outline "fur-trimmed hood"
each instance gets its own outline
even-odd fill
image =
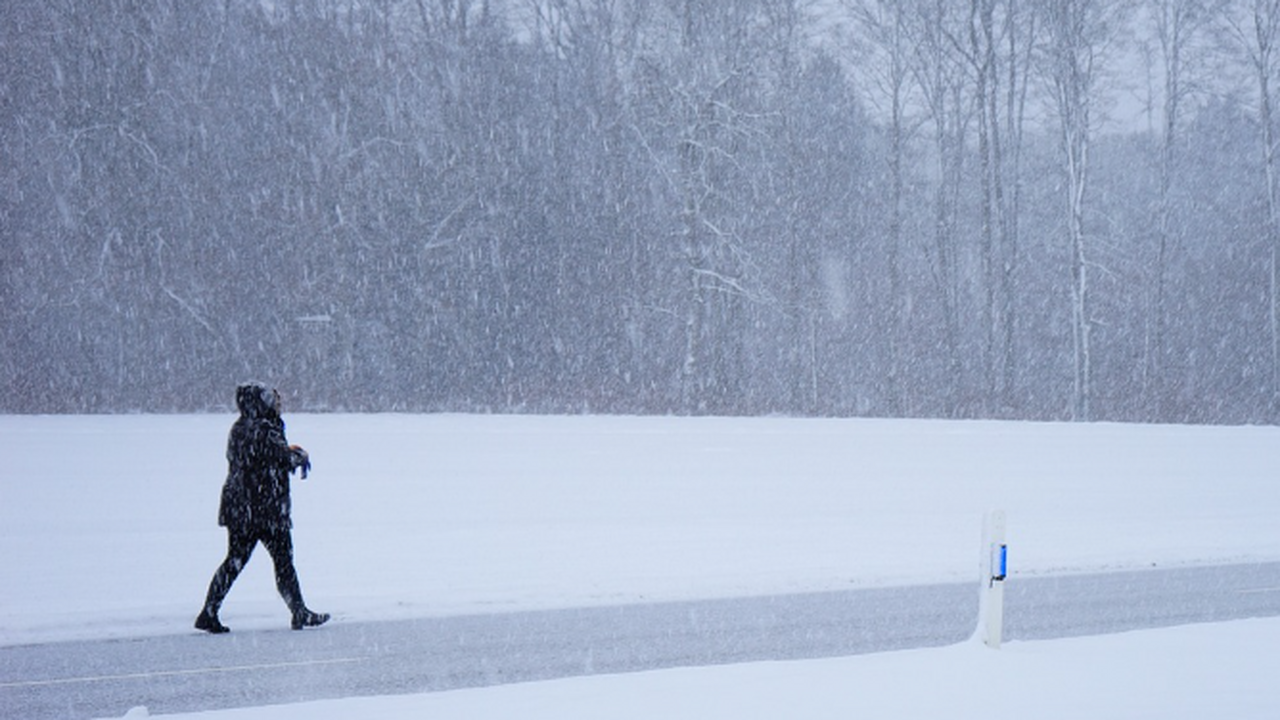
[[[236,392],[236,405],[242,416],[254,418],[271,418],[279,416],[280,397],[277,391],[261,382],[247,382],[238,386]]]

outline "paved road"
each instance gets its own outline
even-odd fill
[[[977,613],[977,590],[973,584],[956,584],[709,601],[369,623],[333,623],[319,630],[242,632],[218,637],[195,633],[128,640],[79,642],[0,648],[0,717],[25,719],[121,717],[131,706],[146,705],[153,714],[271,704],[349,696],[422,692],[588,674],[774,659],[815,658],[950,644],[970,636]],[[1011,580],[1006,589],[1006,639],[1041,639],[1280,614],[1280,563]]]

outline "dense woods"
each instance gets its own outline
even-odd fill
[[[1280,60],[1280,0],[387,0],[94,0],[6,0],[0,13],[0,412],[171,412],[230,408],[234,384],[251,377],[279,385],[291,410],[850,415],[1238,423],[1280,420],[1280,204],[1274,91]]]

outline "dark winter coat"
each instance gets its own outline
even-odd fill
[[[228,473],[223,489],[219,514],[219,525],[231,528],[260,530],[266,532],[290,528],[290,473],[308,461],[304,450],[289,445],[285,436],[285,425],[279,414],[279,396],[275,390],[259,383],[247,383],[237,387],[236,402],[241,414],[230,430],[227,449]]]

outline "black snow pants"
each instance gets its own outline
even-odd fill
[[[277,589],[290,610],[295,613],[306,610],[293,560],[293,548],[290,529],[286,526],[280,528],[228,527],[228,555],[212,578],[206,599],[205,610],[216,616],[217,612],[235,580],[249,560],[258,542],[262,543],[271,555],[274,564]]]

